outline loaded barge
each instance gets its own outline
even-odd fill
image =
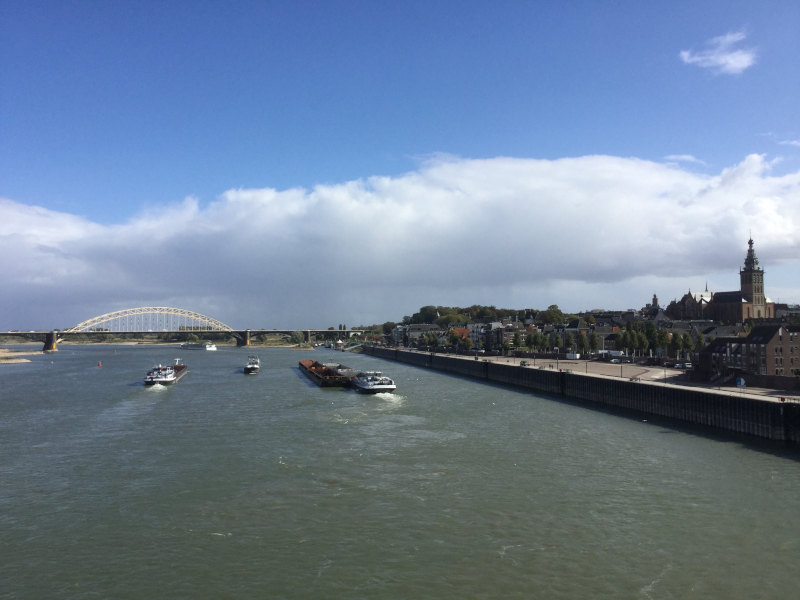
[[[343,365],[336,363],[321,363],[317,361],[307,359],[299,361],[300,370],[316,384],[322,387],[348,387],[354,374],[353,370]]]
[[[173,364],[164,366],[160,364],[153,367],[147,374],[144,380],[144,385],[171,385],[177,382],[186,375],[188,371],[187,366],[183,364],[180,358],[176,358]]]

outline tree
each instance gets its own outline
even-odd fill
[[[450,312],[437,318],[435,322],[440,328],[445,329],[453,325],[459,325],[469,323],[469,318],[463,314]]]
[[[706,344],[705,338],[703,334],[699,334],[696,347],[700,349],[705,348]]]
[[[693,350],[694,346],[692,339],[689,333],[685,332],[682,337],[682,347],[685,352],[690,352]]]
[[[429,347],[436,347],[439,343],[439,339],[437,335],[433,332],[429,330],[424,337],[425,345]]]
[[[599,348],[599,341],[600,343],[599,337],[596,332],[592,332],[589,337],[589,347],[592,353],[596,353]]]
[[[574,350],[575,346],[575,340],[574,336],[571,332],[567,332],[565,335],[564,340],[565,347],[568,349]]]
[[[438,311],[436,307],[431,305],[420,307],[419,312],[415,313],[411,318],[411,323],[424,324],[432,324],[438,317]]]
[[[525,345],[528,349],[530,352],[535,347],[536,343],[536,337],[535,333],[528,333],[526,336],[525,341]]]
[[[544,323],[549,324],[558,324],[564,322],[564,315],[563,313],[556,304],[554,304],[549,306],[547,310],[543,311],[538,314],[538,318]]]
[[[655,325],[652,321],[647,321],[644,325],[644,333],[647,339],[648,347],[657,347],[657,331]]]
[[[577,344],[578,352],[582,354],[586,353],[589,347],[589,341],[585,333],[581,332],[578,338]]]
[[[457,330],[451,329],[448,337],[448,341],[451,346],[455,346],[459,344],[461,338],[456,331]]]
[[[670,337],[668,332],[664,329],[659,329],[656,336],[657,341],[656,346],[661,352],[666,353],[668,349],[670,341]]]
[[[615,349],[619,351],[624,351],[628,347],[629,343],[629,335],[627,331],[622,331],[624,332],[617,333],[615,344]]]
[[[547,336],[542,332],[537,332],[536,337],[536,347],[541,351],[547,350],[549,340]]]
[[[553,334],[551,337],[551,347],[558,348],[563,348],[563,342],[561,336],[558,334]]]
[[[513,340],[513,347],[518,348],[522,345],[521,340],[521,336],[519,332],[518,331],[514,333]]]
[[[640,355],[644,355],[650,347],[650,343],[647,335],[645,331],[641,331],[636,333],[638,340],[638,348]]]
[[[669,344],[669,351],[670,355],[677,358],[682,348],[682,335],[675,333],[677,334],[673,334],[672,338]]]

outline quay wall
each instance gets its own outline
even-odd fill
[[[793,444],[800,444],[800,403],[784,403],[705,391],[700,389],[618,379],[607,378],[506,364],[380,347],[365,347],[365,353],[378,357],[453,374],[563,397],[590,406],[655,416],[719,431],[746,435]]]

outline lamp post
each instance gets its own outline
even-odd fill
[[[559,371],[559,355],[558,357],[559,348],[557,347],[554,348],[555,352],[557,365],[557,371]]]

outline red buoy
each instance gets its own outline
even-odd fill
[[[102,367],[102,362],[98,362],[98,366],[97,364],[98,367]]]

